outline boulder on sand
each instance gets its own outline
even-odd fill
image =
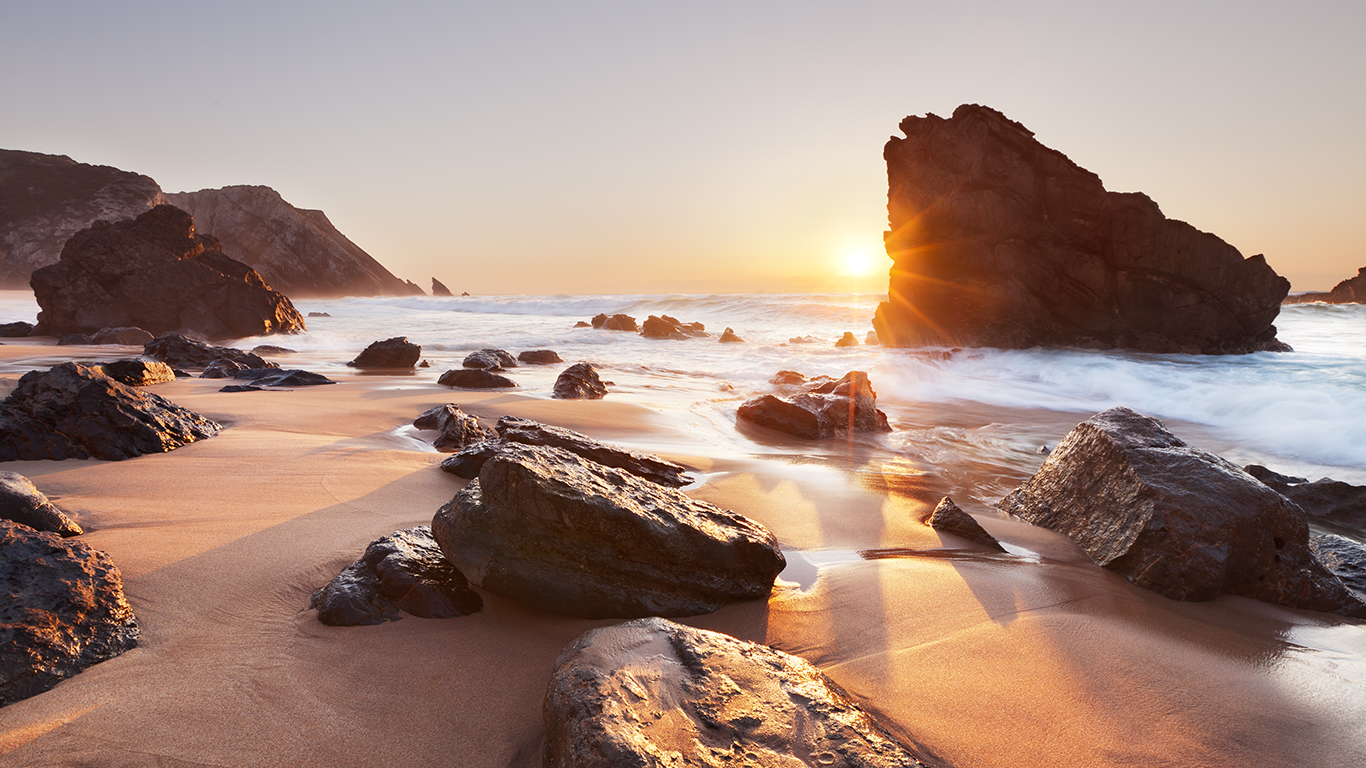
[[[542,365],[560,363],[564,361],[555,351],[546,349],[547,350],[529,350],[521,352],[517,357],[518,362],[537,365]]]
[[[1228,593],[1291,607],[1366,618],[1366,605],[1352,597],[1340,580],[1325,569],[1309,552],[1306,514],[1293,503],[1222,458],[1187,445],[1156,421],[1126,408],[1112,408],[1078,425],[1056,446],[1034,476],[998,503],[1001,509],[1024,520],[1066,534],[1101,565],[1124,576],[1137,585],[1177,600],[1204,601]]]
[[[559,449],[508,443],[484,463],[477,478],[438,511],[432,523],[433,534],[446,557],[482,589],[556,613],[590,618],[694,615],[711,612],[731,602],[765,597],[786,562],[771,532],[741,515]]]
[[[14,472],[0,471],[0,518],[21,524],[39,531],[55,533],[63,537],[77,536],[83,533],[82,528],[52,504],[49,500],[28,478]]]
[[[348,366],[360,368],[395,369],[414,369],[421,355],[421,347],[408,341],[406,337],[394,337],[389,339],[373,342],[354,359],[348,362]]]
[[[517,359],[504,350],[489,348],[476,351],[465,357],[462,363],[462,367],[467,368],[497,371],[504,369],[518,367]]]
[[[157,361],[146,361],[139,359],[123,359],[99,364],[99,369],[112,378],[128,386],[146,386],[173,381],[177,378],[173,369],[165,363]]]
[[[0,638],[0,707],[49,690],[64,679],[137,646],[138,627],[122,589],[121,575],[105,553],[94,550],[77,539],[64,539],[53,533],[41,532],[7,520],[0,520]]]
[[[275,367],[274,363],[267,362],[257,354],[230,347],[216,346],[178,334],[168,334],[156,338],[144,344],[143,354],[164,362],[171,366],[185,368],[204,368],[216,360],[228,360],[238,364],[242,368],[264,368]]]
[[[335,626],[372,625],[399,619],[399,610],[421,618],[451,618],[470,614],[482,609],[482,598],[468,586],[467,580],[442,554],[432,537],[430,526],[418,526],[384,536],[368,545],[361,558],[350,565],[328,584],[314,592],[310,601],[310,608],[317,609],[320,623]]]
[[[955,504],[950,497],[944,496],[929,516],[923,521],[933,529],[960,537],[981,545],[991,550],[1001,552],[1005,551],[998,541],[974,519]]]
[[[1349,589],[1354,590],[1359,598],[1366,600],[1366,546],[1354,540],[1331,533],[1315,535],[1310,538],[1310,548],[1316,559],[1339,578]]]
[[[445,372],[438,379],[439,384],[455,388],[470,389],[489,389],[514,388],[518,386],[512,379],[490,371],[477,369],[454,369]]]
[[[221,426],[156,395],[122,384],[95,367],[65,362],[47,371],[32,371],[24,375],[13,392],[0,405],[0,461],[82,458],[121,460],[148,453],[165,452],[217,434]]]
[[[806,660],[759,644],[657,618],[646,618],[589,631],[565,648],[556,661],[544,705],[545,765],[557,768],[617,768],[621,766],[844,766],[848,768],[924,768],[924,764],[836,685]]]
[[[337,382],[319,374],[300,369],[284,369],[276,367],[262,369],[249,369],[239,370],[231,376],[235,379],[253,381],[258,387],[291,387],[312,386],[336,384]]]
[[[553,397],[557,399],[601,399],[609,393],[593,365],[585,362],[581,362],[570,366],[559,374],[553,388]]]
[[[493,438],[494,432],[483,427],[474,416],[463,412],[457,404],[445,404],[427,410],[413,421],[414,427],[421,430],[437,430],[439,434],[433,444],[438,451],[453,452],[473,444]]]
[[[876,395],[866,374],[860,371],[852,371],[836,382],[826,377],[811,380],[806,391],[788,400],[772,395],[764,395],[746,401],[737,411],[737,419],[806,439],[817,439],[856,432],[891,432],[885,413],[876,408]]]
[[[34,324],[22,321],[17,321],[9,323],[0,324],[0,338],[28,337],[32,333],[35,327]]]

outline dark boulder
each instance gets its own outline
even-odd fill
[[[1310,538],[1309,546],[1316,559],[1339,578],[1348,588],[1355,591],[1359,599],[1366,600],[1366,545],[1354,540],[1334,534],[1318,534]]]
[[[772,533],[745,517],[557,448],[508,444],[486,461],[475,479],[437,512],[431,528],[443,552],[473,583],[490,592],[525,602],[547,611],[589,618],[693,615],[710,612],[732,602],[766,597],[785,562]]]
[[[876,408],[876,395],[866,374],[860,371],[851,371],[836,382],[824,376],[807,382],[807,391],[787,400],[771,395],[763,395],[746,401],[737,411],[737,418],[764,427],[807,439],[817,439],[858,432],[891,432],[885,413]]]
[[[638,332],[639,328],[634,318],[624,314],[615,314],[610,316],[605,314],[600,314],[591,319],[592,327],[608,330],[612,330]]]
[[[769,383],[779,386],[798,386],[804,384],[807,380],[806,376],[798,372],[789,370],[781,370],[769,379]]]
[[[200,374],[200,378],[211,379],[233,378],[239,372],[249,369],[241,363],[230,359],[220,358],[210,362]]]
[[[1356,276],[1339,282],[1330,292],[1309,292],[1286,297],[1282,304],[1321,302],[1335,304],[1353,303],[1358,304],[1366,303],[1366,267],[1362,267]]]
[[[406,337],[394,337],[389,339],[373,342],[353,360],[347,363],[348,366],[360,368],[393,369],[414,369],[421,355],[421,347],[408,341]]]
[[[1352,597],[1340,581],[1315,560],[1308,547],[1308,525],[1302,509],[1220,457],[1186,445],[1158,422],[1126,408],[1113,408],[1077,425],[1050,453],[1037,474],[999,502],[999,508],[1022,519],[1067,535],[1100,564],[1142,587],[1174,599],[1200,601],[1230,593],[1287,606],[1366,618],[1366,605]]]
[[[1305,478],[1282,475],[1259,465],[1249,465],[1243,468],[1249,474],[1295,503],[1309,515],[1311,521],[1329,527],[1347,530],[1358,535],[1366,535],[1366,486],[1357,486],[1325,477],[1311,483]]]
[[[791,400],[785,400],[776,396],[766,394],[746,401],[737,409],[737,418],[754,424],[798,437],[809,439],[818,439],[829,435],[822,429],[817,413]]]
[[[235,393],[261,391],[267,391],[267,388],[253,384],[247,384],[237,385],[235,384],[222,387],[219,391],[226,393]]]
[[[434,430],[440,432],[433,444],[438,451],[447,452],[454,452],[473,444],[489,440],[495,436],[494,432],[480,425],[477,418],[464,412],[456,404],[445,404],[425,411],[413,423],[414,427],[423,430]]]
[[[933,511],[924,521],[928,525],[933,529],[969,540],[994,551],[1004,552],[1005,550],[993,536],[989,533],[973,518],[956,505],[949,496],[944,496]]]
[[[444,372],[438,380],[439,384],[455,388],[470,389],[487,389],[514,388],[518,386],[513,380],[499,374],[484,370],[474,369],[456,369]]]
[[[238,371],[231,378],[250,381],[261,387],[298,387],[336,384],[337,382],[319,374],[299,369],[267,368],[269,369],[246,369]]]
[[[734,332],[732,328],[726,327],[719,339],[719,342],[724,343],[743,343],[744,339],[740,337]]]
[[[175,371],[167,364],[156,361],[146,361],[139,359],[124,359],[103,363],[98,366],[106,375],[123,384],[130,386],[145,386],[174,381],[177,377]]]
[[[570,366],[559,374],[553,388],[553,397],[557,399],[600,399],[608,395],[608,390],[592,365],[584,361]]]
[[[186,368],[203,368],[217,359],[229,360],[239,364],[243,368],[267,368],[276,365],[266,361],[258,355],[235,348],[216,346],[178,334],[169,334],[152,339],[144,345],[144,355],[160,360],[172,366]]]
[[[488,348],[479,350],[465,357],[461,365],[466,368],[497,371],[504,369],[518,367],[517,359],[504,350]]]
[[[479,471],[487,460],[497,453],[506,443],[497,439],[476,442],[461,448],[442,462],[440,466],[442,470],[468,480],[477,478]]]
[[[858,346],[859,342],[852,332],[845,332],[843,336],[838,340],[836,341],[834,346],[838,348]]]
[[[433,276],[431,279],[431,295],[435,297],[451,297],[453,295],[449,288]]]
[[[0,405],[0,461],[84,458],[119,460],[149,453],[163,452],[216,435],[222,427],[161,397],[118,382],[96,367],[66,362],[47,371],[33,371],[23,375],[14,391]]]
[[[564,362],[561,358],[555,351],[546,349],[547,350],[530,350],[521,352],[517,357],[517,360],[522,363],[538,365],[544,365]]]
[[[251,352],[258,355],[278,355],[295,354],[296,350],[275,345],[264,344],[258,345],[252,348]]]
[[[399,619],[399,610],[421,618],[450,618],[468,615],[482,609],[482,598],[470,588],[464,576],[442,554],[432,536],[430,526],[419,526],[414,528],[396,531],[373,542],[367,547],[361,558],[350,565],[328,584],[311,594],[310,608],[317,609],[319,622],[334,626],[372,625]]]
[[[57,342],[57,346],[77,346],[94,345],[93,337],[87,334],[81,333],[74,333],[61,336]]]
[[[913,752],[893,739],[887,730],[815,667],[798,657],[759,644],[657,618],[647,618],[590,630],[563,650],[555,664],[544,706],[545,766],[585,768],[617,768],[621,766],[843,766],[847,768],[925,768]]]
[[[14,472],[0,471],[0,518],[24,525],[39,531],[55,533],[64,538],[83,534],[83,529],[49,501],[28,478]]]
[[[137,623],[122,590],[121,576],[106,554],[92,549],[85,543],[0,519],[0,628],[0,707],[49,690],[64,679],[137,646]]]
[[[113,344],[142,347],[148,342],[153,340],[154,336],[147,331],[136,327],[121,327],[119,328],[104,328],[95,333],[92,337],[93,343],[99,345]]]
[[[1107,192],[1097,176],[1035,140],[1032,132],[993,109],[963,104],[946,120],[934,115],[907,118],[899,124],[906,138],[890,138],[884,149],[889,181],[887,251],[893,260],[888,301],[878,306],[873,327],[887,346],[959,346],[1013,348],[1056,345],[1217,354],[1287,350],[1272,325],[1290,285],[1259,254],[1245,259],[1235,247],[1186,223],[1166,218],[1156,204],[1143,194]]]
[[[57,263],[35,270],[30,281],[39,306],[38,327],[41,334],[92,333],[106,327],[137,326],[158,335],[186,328],[213,338],[237,338],[305,330],[304,320],[286,297],[271,289],[252,268],[223,254],[216,238],[196,234],[191,215],[170,205],[159,205],[134,219],[112,223],[101,221],[75,234],[66,244]]]
[[[0,324],[0,338],[26,337],[32,334],[35,327],[33,324],[21,321],[8,323]]]

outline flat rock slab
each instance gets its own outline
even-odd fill
[[[618,768],[622,766],[703,766],[713,768],[740,766],[878,768],[923,768],[923,763],[809,662],[772,648],[657,618],[648,618],[589,631],[567,647],[557,660],[544,705],[545,765],[549,768]]]
[[[228,360],[238,364],[242,368],[261,368],[274,367],[274,363],[269,363],[256,354],[231,347],[216,346],[178,334],[168,334],[155,338],[144,345],[144,355],[164,362],[172,366],[184,368],[203,368],[216,360]]]
[[[397,531],[370,543],[360,559],[350,565],[329,584],[313,593],[309,607],[316,609],[321,623],[336,626],[372,625],[400,619],[399,610],[421,618],[451,618],[470,614],[482,609],[482,598],[470,588],[466,579],[442,554],[432,536],[430,526],[420,526]]]
[[[1366,618],[1366,606],[1314,558],[1309,549],[1307,519],[1302,509],[1221,457],[1186,445],[1159,422],[1126,408],[1112,408],[1078,425],[1051,452],[1037,474],[999,502],[1000,508],[1029,522],[1066,534],[1100,565],[1123,575],[1137,585],[1177,600],[1211,600],[1223,594],[1236,594],[1286,606]]]
[[[239,380],[249,380],[262,387],[292,387],[336,384],[337,382],[319,374],[299,369],[266,368],[268,369],[246,369],[235,372],[231,378]]]
[[[15,472],[0,472],[0,517],[40,531],[56,533],[63,537],[77,536],[83,533],[81,527],[53,505],[49,500],[28,478]]]
[[[556,448],[508,444],[486,461],[475,479],[437,512],[431,528],[443,552],[473,583],[490,592],[528,603],[547,611],[589,618],[695,615],[710,612],[732,602],[766,597],[785,561],[770,531],[738,514]]]
[[[123,384],[106,375],[98,366],[64,363],[44,372],[33,371],[23,376],[15,390],[0,405],[0,460],[85,459],[121,460],[149,453],[165,452],[218,434],[220,425],[156,395]]]
[[[43,692],[89,666],[121,654],[137,645],[138,628],[132,611],[123,594],[121,576],[106,554],[92,549],[87,544],[0,519],[0,664],[0,707]]]

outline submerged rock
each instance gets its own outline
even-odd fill
[[[168,365],[162,362],[136,359],[123,359],[99,364],[99,368],[108,376],[128,386],[145,386],[174,381],[177,377],[175,371]]]
[[[944,496],[933,511],[924,521],[931,528],[963,538],[995,551],[1005,551],[998,541],[973,518],[956,505],[949,496]]]
[[[490,371],[475,369],[454,369],[443,373],[438,380],[439,384],[455,388],[472,389],[485,389],[514,388],[518,386],[512,379]]]
[[[1101,565],[1124,576],[1137,585],[1177,600],[1203,601],[1231,593],[1286,606],[1366,618],[1366,605],[1351,596],[1340,580],[1324,569],[1309,551],[1307,517],[1299,507],[1222,458],[1187,445],[1156,421],[1126,408],[1112,408],[1078,425],[1057,445],[1034,476],[998,503],[1001,509],[1027,521],[1066,534]]]
[[[472,415],[464,413],[457,404],[445,404],[425,411],[412,424],[419,430],[437,430],[439,434],[433,444],[438,451],[453,452],[470,445],[491,439],[495,433],[479,424],[478,419]]]
[[[395,337],[373,342],[354,359],[348,362],[348,366],[360,368],[393,369],[414,369],[421,355],[421,347],[408,341],[406,337]]]
[[[508,444],[483,463],[477,478],[438,511],[431,526],[442,551],[473,583],[490,592],[525,602],[547,611],[589,618],[692,615],[711,612],[731,602],[766,597],[785,561],[772,534],[758,524],[735,513],[557,448]]]
[[[221,426],[158,396],[118,382],[96,367],[66,362],[45,372],[33,371],[23,376],[15,390],[0,405],[0,461],[81,458],[119,460],[149,453],[168,451],[217,434]]]
[[[538,365],[543,365],[559,363],[563,362],[562,358],[554,351],[546,349],[547,350],[529,350],[521,352],[517,357],[517,360],[522,363]]]
[[[553,397],[557,399],[601,399],[608,394],[608,390],[592,365],[584,361],[570,366],[559,374],[553,388]]]
[[[545,765],[557,768],[617,768],[621,766],[843,766],[847,768],[924,768],[924,764],[835,684],[805,660],[762,645],[656,618],[646,618],[589,631],[565,648],[557,659],[544,705]]]
[[[333,626],[372,625],[399,619],[399,610],[421,618],[453,618],[477,612],[482,608],[482,598],[470,588],[466,579],[442,554],[431,534],[430,526],[420,526],[397,531],[373,542],[367,547],[361,558],[350,565],[328,584],[312,593],[309,607],[317,610],[319,622]]]
[[[279,355],[296,354],[296,350],[275,345],[264,344],[258,345],[252,348],[251,353],[259,355]]]
[[[54,533],[41,532],[7,520],[0,520],[0,669],[0,707],[51,689],[60,681],[137,646],[138,626],[123,593],[120,573],[106,555],[75,539],[63,539]]]
[[[891,432],[885,413],[876,408],[876,395],[865,373],[852,370],[836,382],[825,377],[808,382],[806,391],[788,400],[772,395],[763,395],[746,401],[737,411],[737,419],[806,439],[817,439],[855,432]],[[787,381],[796,381],[791,377],[783,377]]]
[[[266,361],[257,354],[230,347],[216,346],[178,334],[168,334],[154,339],[144,344],[144,355],[160,360],[172,366],[186,368],[204,368],[216,360],[227,360],[236,363],[242,368],[266,368],[276,366]]]
[[[56,533],[64,538],[83,534],[83,529],[49,501],[28,478],[14,472],[0,471],[0,518],[24,525],[38,531]]]

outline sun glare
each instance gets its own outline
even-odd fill
[[[849,276],[865,276],[870,275],[876,270],[876,262],[872,254],[865,250],[857,249],[845,251],[841,258],[841,274]]]

